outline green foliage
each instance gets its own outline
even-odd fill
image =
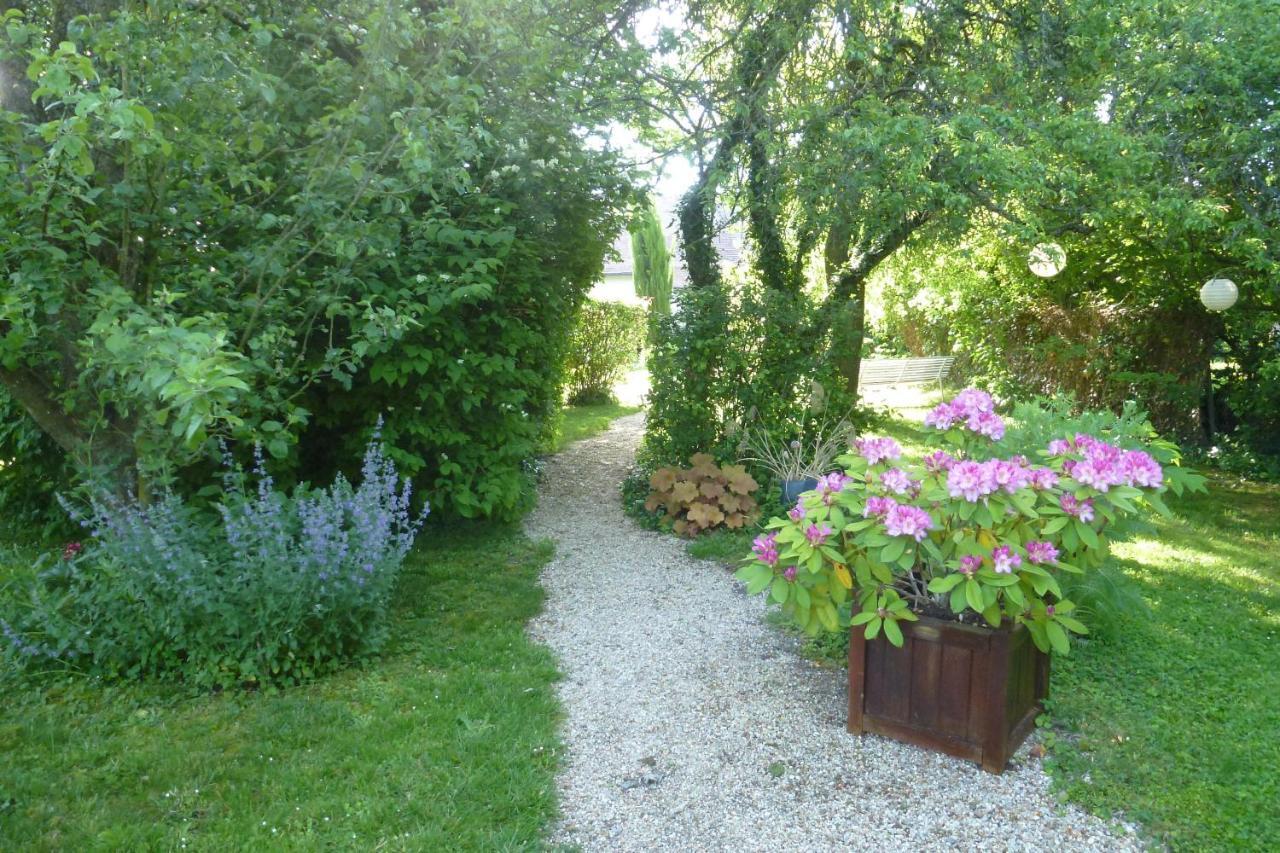
[[[755,520],[758,507],[751,495],[760,487],[742,465],[718,465],[709,454],[693,454],[688,469],[671,467],[659,468],[649,479],[650,493],[643,508],[650,513],[661,510],[660,525],[671,528],[677,535],[696,536],[703,531],[722,526],[731,530],[742,528]]]
[[[627,368],[634,363],[643,345],[646,321],[644,309],[620,303],[589,300],[583,306],[570,335],[565,370],[568,402],[572,405],[604,403],[613,400],[613,388],[623,377]]]
[[[735,458],[743,455],[742,439],[745,426],[764,432],[776,442],[812,441],[830,412],[846,412],[856,427],[864,420],[853,408],[842,378],[828,361],[814,358],[808,343],[794,336],[762,337],[760,317],[770,317],[781,326],[799,326],[803,304],[794,298],[747,283],[736,287],[684,288],[677,294],[678,312],[658,320],[649,364],[652,386],[649,394],[643,460],[652,467],[681,463],[694,453],[707,452],[718,458]]]
[[[110,684],[74,677],[4,680],[5,701],[0,709],[0,747],[8,762],[0,785],[0,846],[7,850],[98,849],[162,850],[251,848],[481,850],[538,848],[555,815],[560,709],[555,695],[556,667],[548,648],[529,640],[525,626],[544,601],[537,577],[551,550],[507,526],[470,524],[433,527],[405,562],[396,587],[388,643],[376,662],[284,690],[201,692],[176,691],[172,684]],[[0,553],[0,581],[29,568]]]
[[[634,272],[635,295],[652,300],[651,311],[658,316],[670,315],[674,268],[674,260],[667,246],[660,216],[654,201],[650,198],[632,224],[630,229]]]
[[[342,0],[334,5],[278,4],[245,17],[212,5],[165,0],[147,4],[97,3],[98,13],[68,21],[47,3],[4,13],[0,60],[7,84],[0,113],[0,257],[8,275],[0,303],[0,383],[72,462],[144,495],[205,467],[218,437],[262,443],[290,479],[324,481],[359,453],[377,411],[384,411],[396,459],[443,513],[513,517],[531,502],[526,472],[561,401],[561,368],[571,321],[599,269],[629,188],[619,156],[588,142],[581,131],[616,114],[605,94],[636,60],[625,43],[599,36],[613,26],[609,4],[576,0],[549,16],[540,6],[473,0],[438,7]]]
[[[300,682],[376,652],[384,644],[391,586],[422,522],[409,518],[410,493],[375,442],[366,452],[360,486],[353,489],[342,477],[326,491],[300,490],[291,497],[277,491],[260,467],[255,489],[237,468],[227,473],[223,500],[217,507],[223,523],[213,526],[172,493],[146,506],[105,497],[95,498],[88,516],[78,517],[93,537],[86,549],[76,542],[40,564],[27,603],[11,621],[0,619],[10,659],[33,668],[61,665],[109,679],[157,676],[209,687]]]

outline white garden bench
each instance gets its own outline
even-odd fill
[[[864,359],[861,363],[859,373],[859,386],[882,386],[886,385],[942,383],[951,369],[955,359],[951,356],[887,359]]]

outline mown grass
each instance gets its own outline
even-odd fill
[[[516,529],[478,525],[428,531],[405,566],[396,597],[393,637],[383,656],[367,665],[304,686],[271,693],[237,691],[218,695],[191,695],[166,685],[102,685],[74,676],[49,676],[32,683],[0,672],[5,697],[0,719],[0,850],[302,849],[485,850],[537,847],[556,810],[554,775],[557,763],[559,707],[552,686],[558,674],[548,650],[530,643],[523,628],[544,599],[536,579],[551,546],[528,541]],[[0,572],[22,574],[26,562],[14,551]]]
[[[640,407],[622,405],[618,403],[607,402],[605,403],[577,406],[566,406],[562,411],[562,418],[556,434],[549,451],[553,453],[558,452],[570,443],[598,434],[607,429],[613,420],[641,411]]]

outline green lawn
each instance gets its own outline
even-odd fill
[[[536,847],[555,812],[558,704],[552,686],[558,674],[549,652],[526,639],[524,625],[544,600],[536,579],[551,547],[532,543],[509,527],[465,526],[424,532],[420,546],[406,564],[398,592],[393,639],[384,657],[368,666],[283,692],[190,696],[165,685],[102,686],[77,678],[50,678],[40,686],[23,685],[2,672],[0,722],[0,850],[288,849],[485,850]]]
[[[1080,805],[1099,814],[1119,813],[1140,823],[1153,839],[1177,850],[1280,849],[1280,488],[1213,476],[1207,494],[1170,499],[1176,518],[1156,523],[1154,533],[1114,545],[1115,562],[1151,612],[1133,617],[1122,630],[1076,645],[1069,657],[1054,659],[1049,766],[1059,788]],[[735,563],[748,552],[754,531],[711,533],[689,544],[693,555]],[[819,659],[841,665],[847,653],[847,636],[838,634],[808,641],[808,651]],[[921,432],[904,420],[893,420],[878,431],[895,437],[913,459],[924,450]]]
[[[551,448],[551,452],[558,452],[570,443],[595,435],[607,429],[612,421],[618,418],[641,411],[639,407],[627,406],[616,403],[603,403],[583,406],[566,406],[562,411],[562,420]]]

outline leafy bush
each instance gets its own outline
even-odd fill
[[[202,686],[299,681],[376,651],[386,638],[389,596],[399,568],[423,522],[410,516],[410,491],[375,440],[366,450],[358,489],[340,476],[328,490],[297,489],[291,497],[277,489],[258,461],[256,486],[238,467],[228,468],[217,522],[202,516],[171,492],[148,505],[107,497],[93,500],[86,514],[75,513],[92,538],[86,546],[74,542],[40,570],[27,608],[2,625],[12,656],[31,665],[54,660],[93,674],[115,678],[155,677],[183,679]]]
[[[570,336],[566,362],[566,382],[569,404],[582,405],[606,402],[613,400],[612,389],[622,378],[628,366],[633,363],[644,342],[646,315],[643,308],[612,302],[588,300],[583,306]]]
[[[650,479],[651,492],[643,507],[650,512],[663,511],[661,523],[672,528],[679,535],[695,536],[702,531],[722,525],[732,529],[741,528],[756,518],[757,506],[751,495],[759,486],[742,465],[718,466],[709,454],[695,454],[690,459],[691,467],[687,469],[667,467],[655,471]]]
[[[862,439],[856,453],[840,459],[846,470],[823,477],[817,490],[805,493],[787,515],[768,523],[773,532],[756,538],[748,565],[737,573],[753,594],[767,590],[788,616],[811,634],[864,624],[868,640],[883,633],[894,646],[904,643],[899,621],[914,621],[922,614],[968,621],[1023,624],[1040,650],[1067,654],[1069,633],[1086,633],[1058,576],[1087,574],[1104,564],[1109,540],[1147,510],[1168,514],[1160,493],[1203,488],[1203,479],[1175,466],[1164,467],[1144,450],[1125,450],[1089,435],[1075,434],[1056,438],[1037,453],[1046,463],[1033,465],[1021,455],[977,461],[978,450],[1004,438],[1006,428],[989,395],[971,388],[931,411],[924,420],[957,452],[933,451],[918,465],[898,466],[901,450],[893,439]]]

